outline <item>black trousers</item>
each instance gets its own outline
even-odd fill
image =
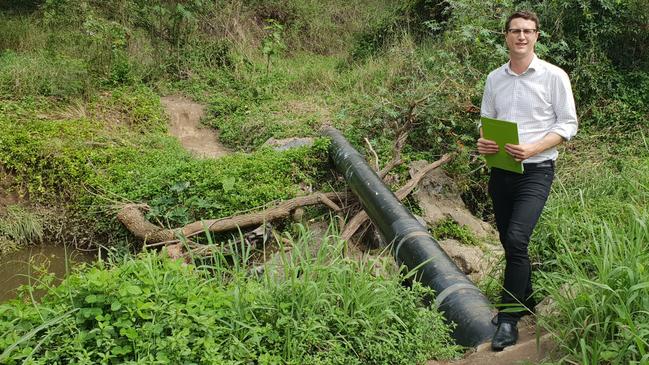
[[[499,312],[498,319],[499,323],[506,322],[516,323],[525,312],[521,304],[531,309],[534,304],[532,299],[531,266],[528,253],[528,246],[531,235],[541,214],[550,192],[551,185],[554,178],[554,164],[551,160],[544,163],[525,165],[523,175],[495,168],[491,172],[488,188],[489,194],[492,200],[500,240],[505,252],[506,263],[502,296],[501,300],[502,306]]]

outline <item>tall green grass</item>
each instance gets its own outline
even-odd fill
[[[0,305],[0,362],[11,364],[25,361],[36,364],[65,363],[157,363],[282,364],[416,364],[432,358],[454,357],[459,349],[451,343],[448,329],[439,313],[421,305],[422,297],[430,292],[416,284],[411,290],[402,286],[398,275],[376,276],[372,265],[343,257],[345,243],[333,236],[324,237],[318,249],[314,249],[315,240],[307,231],[300,231],[295,237],[285,236],[286,246],[280,247],[279,265],[268,267],[262,276],[250,275],[247,266],[251,252],[241,247],[229,251],[239,253],[235,258],[217,253],[202,266],[187,265],[152,253],[144,253],[136,258],[126,257],[113,267],[99,262],[96,266],[72,275],[58,287],[51,288],[40,304],[29,304],[17,301]]]
[[[0,34],[4,35],[0,39],[0,51],[8,50],[12,50],[16,52],[22,52],[40,49],[44,49],[47,42],[47,34],[42,28],[35,17],[21,16],[12,16],[0,15]]]
[[[606,145],[596,143],[583,147],[575,157],[566,153],[565,166],[559,172],[548,207],[531,245],[533,253],[543,263],[539,281],[542,290],[554,300],[556,305],[549,316],[541,318],[542,323],[553,333],[563,355],[561,362],[587,364],[643,364],[649,362],[649,272],[646,267],[649,260],[649,159],[646,146],[636,144],[617,151],[610,151]]]
[[[552,331],[562,351],[566,353],[565,359],[582,364],[624,364],[649,362],[649,272],[647,266],[649,262],[649,213],[634,211],[630,208],[629,221],[624,224],[611,224],[599,221],[587,221],[590,238],[583,243],[585,254],[573,254],[574,241],[561,240],[561,250],[557,255],[557,271],[544,274],[544,287],[556,302],[557,315],[546,318],[544,322]]]
[[[18,205],[10,205],[5,208],[3,213],[0,213],[0,254],[12,251],[22,245],[41,242],[44,235],[43,219],[38,215]]]
[[[635,219],[629,207],[636,207],[642,214],[649,206],[649,145],[625,139],[616,147],[596,136],[582,136],[583,140],[562,155],[558,162],[559,167],[550,198],[542,216],[540,224],[533,237],[530,248],[535,256],[546,265],[552,265],[557,252],[562,252],[561,240],[570,240],[573,253],[583,252],[592,238],[591,225],[600,221],[615,226],[622,226]]]
[[[82,60],[59,55],[47,54],[43,52],[31,54],[20,54],[9,52],[0,53],[0,97],[7,98],[17,98],[33,96],[76,97],[88,95],[91,89],[87,64]]]

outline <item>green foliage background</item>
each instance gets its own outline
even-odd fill
[[[0,165],[16,178],[16,187],[38,204],[64,206],[77,217],[74,224],[89,227],[82,235],[101,233],[107,241],[124,239],[125,231],[113,220],[115,203],[131,201],[149,204],[148,219],[171,227],[202,218],[221,217],[275,200],[338,186],[327,169],[324,140],[309,148],[280,153],[260,147],[267,139],[316,135],[323,124],[338,126],[359,149],[366,149],[366,137],[382,162],[389,160],[397,128],[409,119],[415,123],[402,157],[405,163],[421,158],[432,160],[446,152],[456,152],[455,160],[445,168],[462,190],[464,200],[478,216],[492,220],[486,189],[487,170],[474,148],[480,101],[487,73],[508,60],[502,32],[505,19],[514,9],[533,9],[541,17],[541,37],[536,49],[539,56],[564,68],[571,77],[578,107],[580,132],[576,140],[564,146],[551,199],[531,245],[534,260],[541,262],[540,294],[569,299],[560,302],[561,314],[547,324],[562,346],[564,362],[597,363],[645,361],[647,336],[644,265],[623,257],[641,257],[646,250],[647,140],[649,133],[649,2],[642,0],[488,0],[410,0],[401,2],[360,0],[110,1],[35,0],[0,4]],[[185,152],[174,139],[166,135],[166,120],[158,95],[184,94],[208,106],[203,123],[219,129],[221,140],[237,153],[216,161],[197,160]],[[35,317],[36,307],[22,308],[30,317],[25,326],[51,322]],[[573,298],[559,290],[566,281],[578,289]],[[466,236],[454,226],[440,226],[446,235]],[[408,173],[402,167],[394,173],[398,185]],[[281,362],[273,351],[263,361]],[[615,250],[629,243],[630,251]],[[395,351],[388,356],[411,356]],[[61,304],[52,300],[50,309]]]

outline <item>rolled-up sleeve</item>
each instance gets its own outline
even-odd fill
[[[550,132],[556,133],[566,140],[569,140],[574,137],[577,132],[578,124],[575,103],[569,78],[565,72],[560,72],[562,73],[556,76],[553,81],[552,103],[556,117],[555,125],[551,128]]]

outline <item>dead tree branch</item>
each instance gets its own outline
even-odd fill
[[[393,148],[393,154],[392,159],[377,173],[382,180],[395,167],[399,165],[403,162],[401,158],[402,151],[408,137],[416,122],[417,116],[418,116],[417,107],[429,99],[432,94],[429,94],[419,99],[412,101],[408,106],[407,110],[397,119],[394,122],[396,130],[396,136]]]
[[[122,207],[116,216],[132,234],[149,244],[158,243],[162,244],[180,242],[180,237],[187,238],[200,234],[206,231],[213,232],[224,232],[261,224],[290,216],[292,211],[300,207],[320,204],[324,204],[334,210],[341,210],[333,201],[341,203],[345,201],[348,195],[344,193],[317,193],[292,199],[282,202],[275,206],[261,211],[218,219],[199,221],[188,224],[181,228],[171,229],[162,228],[149,222],[142,213],[142,205],[128,204]]]
[[[445,154],[438,160],[426,166],[422,169],[411,179],[394,194],[400,201],[406,198],[414,189],[425,176],[426,174],[451,160],[452,155],[448,154]],[[353,217],[346,225],[344,230],[341,235],[342,240],[349,240],[362,225],[368,220],[368,215],[363,209]]]
[[[373,165],[374,170],[378,172],[380,170],[379,163],[379,158],[376,152],[373,148],[368,138],[364,138],[365,141],[371,153],[373,154],[374,158],[374,167]]]

